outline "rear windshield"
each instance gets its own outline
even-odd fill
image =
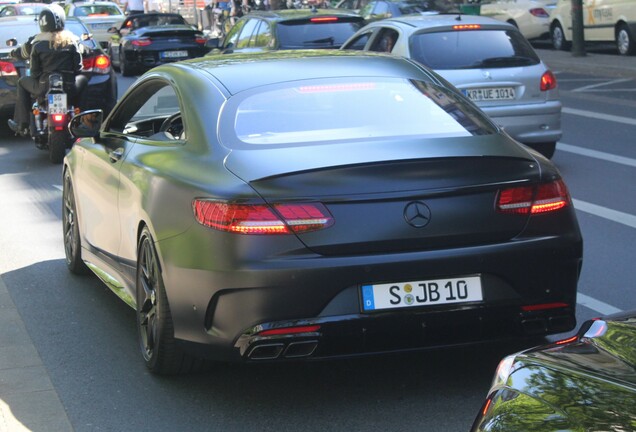
[[[353,21],[349,19],[340,19],[336,21],[313,22],[304,20],[303,21],[279,23],[277,27],[277,35],[281,49],[298,48],[338,48],[351,36],[362,27],[362,22],[358,20]]]
[[[90,17],[95,17],[117,15],[122,15],[122,13],[116,6],[104,5],[94,5],[90,6],[83,6],[76,8],[74,14],[75,16]]]
[[[412,58],[434,69],[459,69],[513,67],[536,65],[540,62],[539,58],[528,42],[518,31],[510,30],[463,30],[459,31],[453,31],[429,33],[420,33],[412,35],[409,42]]]
[[[229,147],[287,145],[312,145],[337,141],[370,140],[398,137],[424,138],[441,137],[460,137],[494,133],[494,128],[482,113],[455,92],[431,83],[395,78],[343,78],[336,79],[293,82],[251,91],[246,95],[238,95],[229,101],[223,122],[227,124],[233,122],[235,136],[223,139],[224,143],[235,143]]]

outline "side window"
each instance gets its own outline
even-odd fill
[[[246,22],[241,31],[238,39],[236,45],[236,49],[248,48],[250,43],[251,38],[259,21],[255,19],[251,19]]]
[[[398,32],[392,29],[388,28],[383,28],[378,34],[369,50],[371,51],[380,52],[384,52],[388,53],[392,52],[398,37]]]
[[[344,47],[343,46],[344,49],[355,50],[364,50],[365,47],[372,33],[371,31],[360,35],[353,40]]]
[[[237,43],[241,30],[245,24],[247,20],[242,19],[237,22],[230,30],[224,42],[223,47],[227,49],[230,48],[236,47]]]
[[[261,20],[257,30],[254,34],[250,43],[250,47],[265,47],[269,45],[272,39],[272,35],[269,24],[266,22]]]
[[[180,108],[178,97],[173,87],[163,81],[155,80],[139,87],[127,98],[128,103],[115,113],[108,126],[109,131],[128,135],[132,137],[163,141],[186,139],[186,131]]]

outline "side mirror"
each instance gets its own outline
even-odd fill
[[[6,45],[10,47],[13,47],[18,45],[18,42],[16,38],[11,38],[6,41]]]
[[[88,110],[75,115],[71,120],[69,124],[69,131],[74,138],[83,138],[87,137],[92,138],[98,137],[103,120],[103,110]]]
[[[221,45],[221,39],[219,38],[209,38],[205,43],[205,47],[210,50],[215,49],[220,49]]]

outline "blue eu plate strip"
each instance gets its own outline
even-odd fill
[[[374,297],[372,285],[366,285],[362,286],[362,291],[363,309],[366,310],[375,310]]]

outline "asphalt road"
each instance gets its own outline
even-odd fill
[[[49,163],[45,153],[36,150],[30,141],[11,136],[6,129],[0,131],[0,364],[0,431],[250,431],[467,431],[485,396],[497,363],[502,356],[524,347],[527,341],[351,360],[267,365],[221,365],[210,372],[166,379],[148,375],[138,355],[133,312],[94,277],[72,277],[65,268],[61,231],[61,170]],[[632,280],[636,231],[636,199],[632,186],[636,168],[636,78],[617,78],[614,73],[599,73],[595,68],[618,58],[604,55],[593,59],[596,66],[569,71],[567,54],[560,55],[555,68],[565,108],[563,119],[564,134],[554,158],[572,191],[585,242],[585,259],[579,287],[578,321],[614,311],[636,309]],[[122,90],[133,80],[125,79],[121,83]],[[546,58],[555,53],[546,50]],[[636,56],[630,61],[636,68]]]

